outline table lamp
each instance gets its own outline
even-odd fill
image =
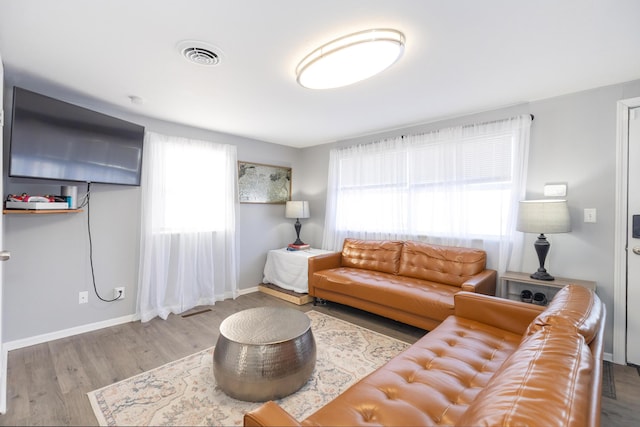
[[[301,218],[309,218],[310,216],[309,205],[308,201],[287,201],[286,204],[285,214],[286,218],[296,218],[296,221],[294,225],[296,232],[297,238],[293,245],[305,245],[300,239],[301,224],[299,220]]]
[[[534,245],[539,261],[539,267],[537,271],[529,276],[533,279],[551,281],[556,279],[545,270],[544,265],[550,246],[544,234],[562,233],[571,231],[570,222],[570,216],[566,200],[561,200],[549,199],[547,200],[540,200],[520,201],[516,229],[519,231],[527,233],[540,233]]]

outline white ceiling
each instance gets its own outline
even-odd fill
[[[0,0],[0,52],[8,75],[26,82],[29,78],[100,101],[117,109],[184,124],[296,147],[309,146],[555,96],[640,78],[640,1],[636,0],[360,0],[16,0]],[[296,84],[294,72],[297,62],[319,45],[351,32],[380,27],[396,28],[406,34],[406,48],[401,60],[383,73],[353,86],[325,91],[308,90]],[[222,61],[216,68],[191,64],[179,55],[177,45],[184,40],[199,40],[216,46],[223,52]],[[142,97],[143,104],[132,104],[129,96]]]

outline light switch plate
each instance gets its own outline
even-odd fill
[[[584,211],[584,222],[587,223],[596,223],[597,221],[597,213],[595,208],[585,208]]]

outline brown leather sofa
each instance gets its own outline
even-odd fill
[[[412,241],[385,241],[345,239],[342,252],[331,253],[310,258],[308,268],[309,295],[319,298],[361,309],[430,331],[453,313],[455,293],[465,291],[494,295],[496,287],[496,270],[485,269],[486,261],[486,252],[476,249],[435,245]]]
[[[547,308],[521,302],[465,292],[455,294],[455,314],[386,364],[361,380],[300,423],[274,402],[268,402],[244,416],[244,426],[302,426],[372,425],[431,426],[440,425],[463,426],[541,426],[596,427],[600,425],[603,339],[605,308],[594,292],[578,285],[569,285],[558,292]]]

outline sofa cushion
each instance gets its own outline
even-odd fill
[[[330,292],[348,295],[353,298],[376,302],[387,307],[441,321],[454,313],[454,295],[459,288],[418,279],[363,269],[342,267],[314,272],[314,279],[316,286]]]
[[[346,238],[344,241],[342,253],[342,266],[389,273],[393,274],[397,274],[399,269],[399,263],[403,245],[403,241],[384,241],[362,240]]]
[[[461,287],[464,282],[473,276],[485,270],[486,262],[486,255],[485,251],[477,249],[457,247],[441,246],[412,241],[407,241],[404,245],[400,262],[399,275]]]
[[[303,421],[302,425],[398,425],[409,426],[450,425],[457,424],[458,420],[504,362],[517,347],[521,336],[466,319],[450,316],[437,328],[423,337],[402,353],[391,360],[384,366],[363,379]]]
[[[588,424],[590,398],[589,391],[594,362],[589,347],[581,335],[558,325],[548,325],[524,338],[519,347],[496,373],[485,389],[480,392],[459,422],[460,425],[479,426],[504,426],[511,425],[534,426],[584,426]]]
[[[550,303],[546,310],[536,317],[529,327],[526,335],[532,334],[543,328],[547,325],[557,325],[564,324],[575,329],[584,336],[588,345],[597,334],[602,313],[603,307],[599,300],[594,292],[584,287],[577,285],[569,285],[564,287],[558,292]]]

